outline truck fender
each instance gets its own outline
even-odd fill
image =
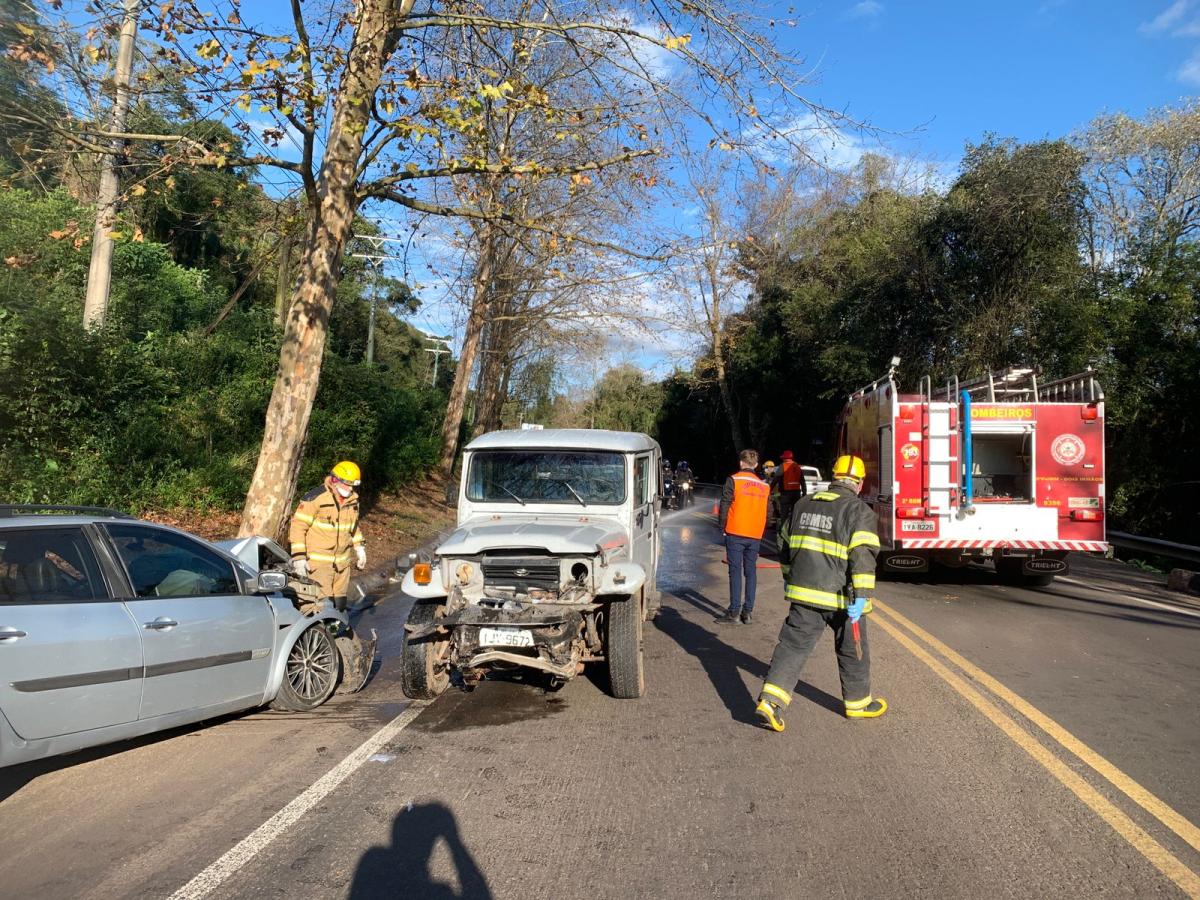
[[[432,570],[432,578],[430,583],[426,585],[418,585],[414,578],[412,569],[405,573],[402,581],[401,590],[407,595],[421,600],[441,599],[447,597],[447,591],[442,582],[441,569],[440,565],[433,565]]]
[[[620,562],[611,564],[604,568],[601,581],[596,592],[599,595],[621,595],[632,596],[638,594],[645,583],[647,576],[645,570],[640,564],[631,562]]]

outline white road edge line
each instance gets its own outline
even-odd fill
[[[1162,609],[1200,619],[1200,612],[1189,608],[1121,594],[1117,596],[1121,599]],[[1093,585],[1068,577],[1059,576],[1056,580],[1078,586],[1091,589]]]
[[[207,896],[316,805],[366,762],[369,758],[407,726],[429,705],[429,701],[413,701],[399,715],[366,740],[331,770],[214,862],[171,895],[171,900],[197,900]]]

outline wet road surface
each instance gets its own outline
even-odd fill
[[[13,897],[148,896],[231,897],[1016,897],[1173,897],[1200,894],[1200,780],[1195,775],[1199,611],[1120,565],[1085,560],[1067,581],[1035,590],[999,586],[986,573],[970,570],[880,584],[880,610],[871,616],[874,690],[893,706],[882,720],[850,723],[843,718],[831,642],[817,646],[779,736],[754,727],[750,713],[786,609],[777,569],[762,569],[754,624],[720,627],[712,621],[727,599],[723,554],[712,519],[703,509],[671,515],[665,527],[662,611],[645,636],[648,694],[636,702],[607,698],[602,671],[590,672],[554,694],[526,684],[486,682],[472,694],[450,693],[425,708],[409,707],[399,690],[397,658],[408,602],[392,593],[362,615],[380,633],[382,664],[365,691],[300,717],[263,711],[0,773],[0,819],[8,849],[0,863],[0,895]],[[366,741],[375,741],[352,769],[344,765]],[[309,789],[346,770],[324,794]]]

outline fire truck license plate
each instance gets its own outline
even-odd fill
[[[515,628],[485,628],[480,628],[479,639],[480,646],[533,647],[533,633],[525,629]]]
[[[936,521],[914,520],[901,521],[901,531],[906,532],[932,532],[936,530]]]

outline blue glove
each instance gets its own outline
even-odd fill
[[[847,606],[847,614],[850,622],[855,623],[860,619],[864,612],[867,598],[858,596]]]

